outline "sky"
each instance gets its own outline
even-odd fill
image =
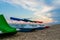
[[[60,0],[0,0],[0,14],[3,14],[8,22],[8,19],[10,22],[9,18],[11,17],[24,18],[30,18],[32,20],[43,21],[45,23],[52,23],[50,22],[55,23],[60,23]]]

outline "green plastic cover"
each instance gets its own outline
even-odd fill
[[[16,29],[9,26],[5,19],[3,15],[0,15],[0,31],[2,31],[4,33],[16,32]]]

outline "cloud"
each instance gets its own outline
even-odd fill
[[[2,0],[2,1],[12,4],[21,6],[25,9],[32,10],[32,11],[36,11],[37,10],[36,7],[38,5],[36,1],[34,0]]]
[[[57,7],[55,6],[60,6],[60,0],[43,0],[45,4],[49,5],[50,6],[54,6]]]
[[[60,8],[56,8],[52,10],[49,12],[53,14],[49,17],[52,18],[55,20],[53,21],[60,22]]]
[[[46,20],[47,20],[48,17],[51,21],[55,22],[60,22],[59,19],[60,21],[60,0],[43,0],[46,6],[45,12],[42,10],[43,11],[38,13],[37,11],[36,15],[39,15],[40,13],[40,17],[42,12],[42,16],[44,13]],[[51,7],[50,8],[50,9],[47,8]],[[45,7],[45,6],[44,5],[44,7]],[[46,14],[47,15],[45,15],[45,14]],[[47,16],[47,17],[46,18],[46,16]],[[43,18],[44,17],[42,17],[42,18]],[[52,19],[53,20],[51,20],[51,19]]]
[[[52,4],[54,5],[52,6],[60,6],[60,0],[54,0]]]
[[[57,16],[59,15],[57,13],[59,12],[56,11],[52,12],[54,8],[55,11],[55,8],[59,7],[60,9],[59,5],[60,7],[60,0],[1,0],[3,1],[11,4],[14,5],[23,7],[23,8],[34,12],[32,15],[35,17],[34,20],[38,20],[36,19],[41,20],[44,22],[51,22],[55,20],[57,19],[54,19],[53,16],[53,12],[54,14],[55,15],[57,14]],[[58,10],[58,9],[57,8],[57,10]],[[59,20],[57,20],[57,21],[58,21]],[[55,14],[55,13],[56,13],[56,14]],[[55,16],[54,16],[54,17],[55,17]]]

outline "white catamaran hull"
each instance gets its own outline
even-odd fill
[[[17,28],[17,30],[23,32],[27,32],[35,30],[41,30],[47,27],[45,26],[47,25],[41,24],[9,24],[15,28]]]

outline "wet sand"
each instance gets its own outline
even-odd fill
[[[0,38],[0,40],[60,40],[60,24],[58,25],[54,25],[47,29],[41,30],[37,30],[33,32],[19,32],[13,36],[9,37],[11,36],[9,36],[5,38]]]

